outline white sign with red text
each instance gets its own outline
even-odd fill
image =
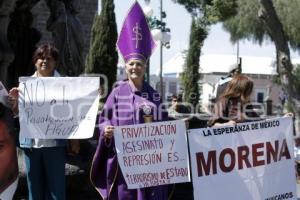
[[[171,121],[142,124],[116,127],[114,135],[118,159],[119,164],[129,189],[140,188],[175,183],[190,182],[189,164],[185,122],[182,120],[177,120],[175,121]]]
[[[210,128],[190,130],[189,135],[190,152],[192,169],[194,194],[194,199],[209,200],[225,199],[236,200],[249,200],[258,199],[262,200],[281,199],[297,199],[296,190],[295,166],[293,155],[293,124],[291,118],[285,117],[247,123],[239,123],[234,126],[219,126]]]
[[[97,112],[98,112],[99,96],[98,90],[99,86],[99,77],[25,77],[20,78],[19,91],[19,109],[20,131],[20,137],[29,138],[52,139],[56,139],[89,138],[93,136]]]

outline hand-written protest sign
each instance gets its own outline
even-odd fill
[[[0,103],[4,104],[2,105],[7,105],[7,99],[6,101],[8,94],[8,93],[2,82],[0,80]]]
[[[2,82],[0,80],[0,96],[8,96],[8,93],[4,86]]]
[[[93,135],[99,100],[98,87],[99,89],[99,78],[95,77],[45,77],[41,78],[31,77],[20,78],[19,93],[19,109],[20,131],[20,136],[27,138],[58,139],[85,138],[89,138]]]
[[[171,121],[125,126],[116,127],[114,135],[115,140],[115,144],[117,151],[118,161],[129,189],[140,188],[173,183],[188,182],[190,181],[188,154],[185,123],[181,120],[177,120],[175,121]]]
[[[189,139],[194,191],[194,199],[208,200],[221,199],[242,200],[262,199],[266,200],[271,199],[296,199],[296,187],[295,172],[293,154],[293,141],[292,132],[293,128],[291,118],[278,118],[268,120],[249,123],[243,123],[232,126],[226,126],[202,129],[192,129],[189,134]]]

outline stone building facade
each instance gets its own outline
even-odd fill
[[[82,24],[84,32],[84,58],[85,58],[88,52],[90,44],[91,30],[95,14],[97,14],[98,2],[97,0],[85,0],[83,1],[81,0],[80,4],[80,8],[78,16]],[[34,19],[33,23],[33,27],[40,31],[42,33],[42,37],[39,43],[43,42],[52,41],[51,32],[48,32],[46,28],[47,19],[49,18],[50,12],[44,0],[41,0],[33,7],[32,12]]]

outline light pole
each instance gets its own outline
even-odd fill
[[[163,84],[163,75],[162,77],[163,73],[162,69],[163,55],[163,44],[161,39],[160,42],[160,90],[162,103],[164,100]],[[160,22],[163,23],[163,19],[162,12],[163,12],[162,8],[163,4],[162,6],[162,0],[160,0]]]
[[[148,6],[150,2],[150,0],[144,0],[147,5],[147,6],[144,10],[145,14],[148,19],[149,25],[153,36],[156,41],[160,41],[160,75],[159,73],[160,81],[160,92],[162,100],[164,100],[163,83],[163,71],[162,67],[163,63],[163,47],[170,48],[170,41],[171,37],[170,33],[170,29],[166,27],[166,23],[162,21],[165,17],[166,19],[166,14],[163,10],[163,5],[162,0],[160,0],[160,17],[158,20],[156,17],[152,17],[153,11],[153,9]]]
[[[146,5],[147,6],[143,8],[143,11],[147,19],[151,18],[153,14],[153,9],[149,6],[150,2],[150,0],[144,0]],[[146,77],[146,81],[149,85],[150,83],[150,57],[147,62]]]
[[[237,64],[239,67],[241,73],[242,71],[242,57],[240,57],[240,54],[239,49],[240,49],[239,46],[240,48],[239,44],[239,40],[237,40]]]

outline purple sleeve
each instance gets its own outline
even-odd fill
[[[115,91],[117,90],[113,90],[108,97],[104,106],[99,117],[99,131],[100,135],[99,138],[99,142],[104,141],[106,146],[109,147],[111,144],[111,140],[105,140],[103,136],[104,136],[104,130],[106,126],[110,125],[114,126],[115,125],[114,120],[114,114],[115,98]]]
[[[105,104],[99,116],[99,125],[98,123],[99,130],[99,134],[100,132],[98,143],[93,159],[90,173],[90,177],[91,181],[103,198],[107,200],[108,193],[109,191],[107,189],[113,181],[118,168],[117,165],[117,161],[116,154],[114,148],[114,139],[108,140],[104,138],[104,128],[108,125],[116,126],[117,120],[114,116],[115,103],[116,103],[117,88],[115,88],[110,94],[107,99]]]

